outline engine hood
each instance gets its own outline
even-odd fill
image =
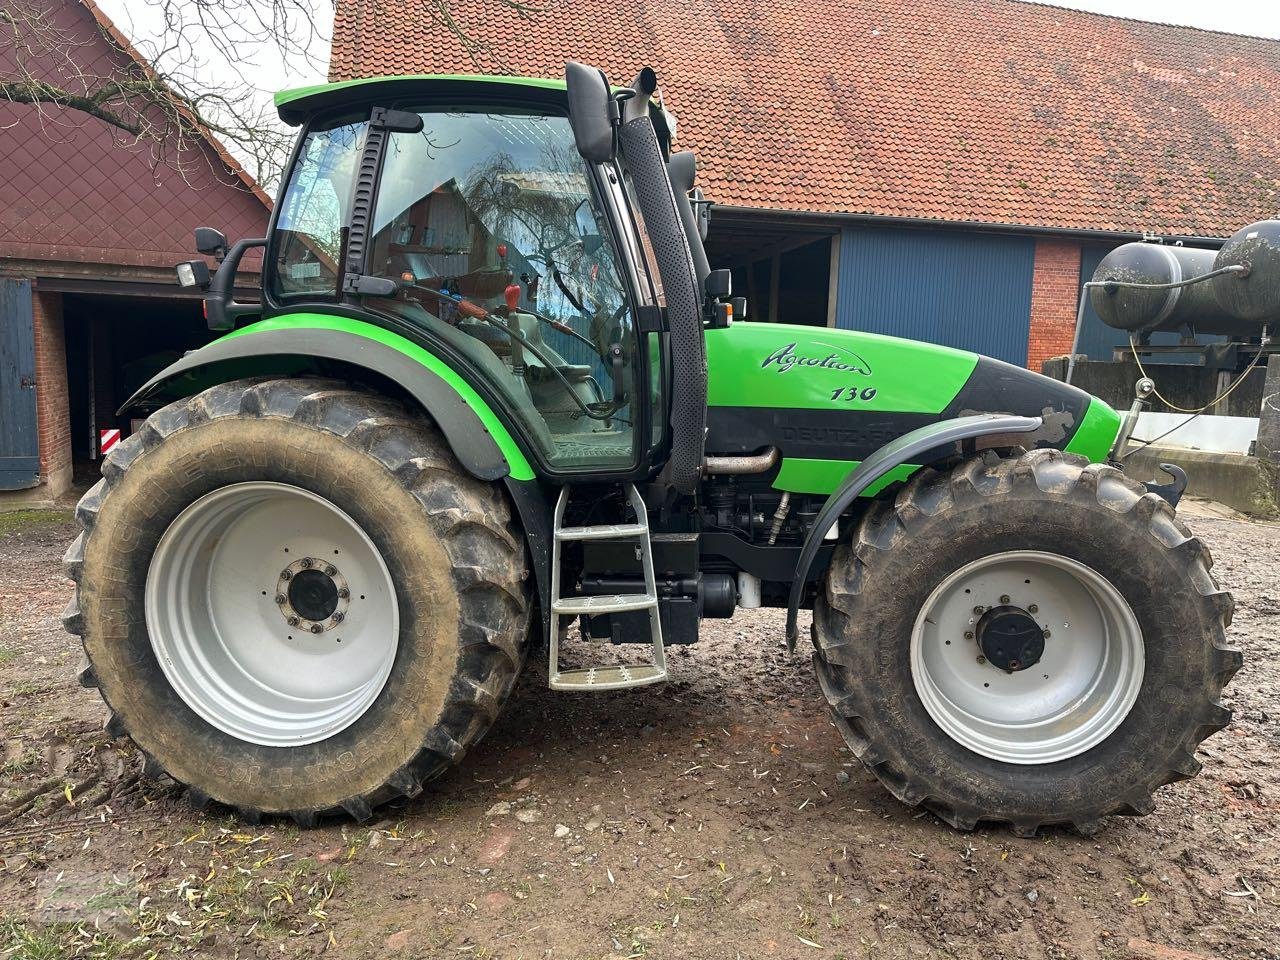
[[[740,323],[707,332],[709,426],[706,449],[709,456],[753,453],[769,446],[778,446],[783,462],[772,485],[792,492],[828,493],[863,459],[894,438],[931,422],[976,413],[1006,413],[1044,418],[1044,427],[1030,439],[1038,446],[1064,448],[1096,460],[1104,459],[1119,428],[1120,414],[1086,392],[1028,370],[962,350],[857,331],[778,324]],[[907,470],[885,480],[889,484],[911,473]]]

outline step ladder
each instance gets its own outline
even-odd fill
[[[634,484],[626,484],[626,491],[637,522],[573,527],[562,526],[570,494],[568,486],[562,487],[554,513],[549,656],[549,685],[551,689],[575,691],[602,691],[642,686],[664,680],[667,675],[651,543],[645,504]],[[598,666],[561,670],[559,660],[560,618],[644,610],[648,612],[652,638],[652,662],[644,664]],[[609,540],[634,541],[639,544],[645,587],[644,593],[565,597],[561,595],[561,551],[564,541]]]

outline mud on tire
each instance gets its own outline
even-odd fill
[[[930,809],[955,828],[971,829],[981,821],[1006,822],[1020,835],[1031,835],[1043,824],[1069,824],[1089,833],[1106,814],[1148,814],[1156,788],[1197,774],[1196,745],[1228,723],[1232,714],[1220,701],[1221,692],[1241,664],[1241,654],[1224,640],[1233,604],[1211,575],[1211,553],[1177,518],[1169,505],[1115,468],[1054,450],[1037,450],[1018,457],[978,456],[947,472],[921,469],[891,502],[876,503],[833,557],[824,590],[815,602],[813,634],[818,680],[844,738],[861,761],[901,802]],[[1012,550],[1039,550],[1069,558],[1096,570],[1117,589],[1137,617],[1146,665],[1134,705],[1105,740],[1079,754],[1049,764],[1004,763],[968,750],[935,723],[914,687],[910,649],[917,616],[933,590],[952,572],[984,556]]]
[[[80,676],[84,686],[97,687],[110,710],[109,733],[129,735],[145,755],[148,773],[166,772],[188,788],[197,805],[215,798],[252,820],[264,813],[283,813],[308,826],[320,815],[343,811],[364,820],[375,806],[397,796],[413,796],[461,759],[492,725],[524,662],[531,603],[524,546],[502,491],[465,473],[434,426],[392,400],[337,382],[310,378],[227,382],[163,408],[103,460],[103,479],[82,498],[75,512],[83,531],[68,550],[63,563],[77,590],[63,618],[68,631],[81,637],[89,663]],[[165,529],[184,508],[212,490],[247,481],[271,481],[303,488],[341,507],[362,528],[381,554],[396,590],[400,632],[389,677],[372,703],[353,723],[328,738],[300,746],[264,746],[231,736],[199,717],[167,681],[149,639],[143,604],[150,560]]]

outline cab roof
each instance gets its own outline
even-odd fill
[[[563,103],[567,88],[565,80],[503,75],[439,74],[404,74],[356,79],[289,89],[275,94],[274,102],[281,120],[292,126],[300,125],[309,115],[328,108],[385,97],[391,99],[413,96],[427,88],[453,84],[460,95],[472,95],[482,92],[484,87],[500,88],[505,86],[516,92],[549,91]],[[651,102],[651,114],[660,135],[668,144],[674,141],[677,124],[675,116],[656,99]]]
[[[356,79],[284,90],[275,95],[274,102],[281,119],[291,125],[298,125],[314,112],[333,106],[338,106],[351,101],[383,96],[393,97],[408,96],[429,85],[457,84],[461,93],[465,87],[479,84],[517,88],[522,91],[543,90],[564,94],[567,86],[564,80],[510,76],[453,74],[406,74]]]

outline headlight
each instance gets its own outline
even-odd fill
[[[177,264],[175,269],[179,285],[185,288],[196,287],[203,289],[209,285],[210,277],[208,266],[204,261],[190,261]]]

